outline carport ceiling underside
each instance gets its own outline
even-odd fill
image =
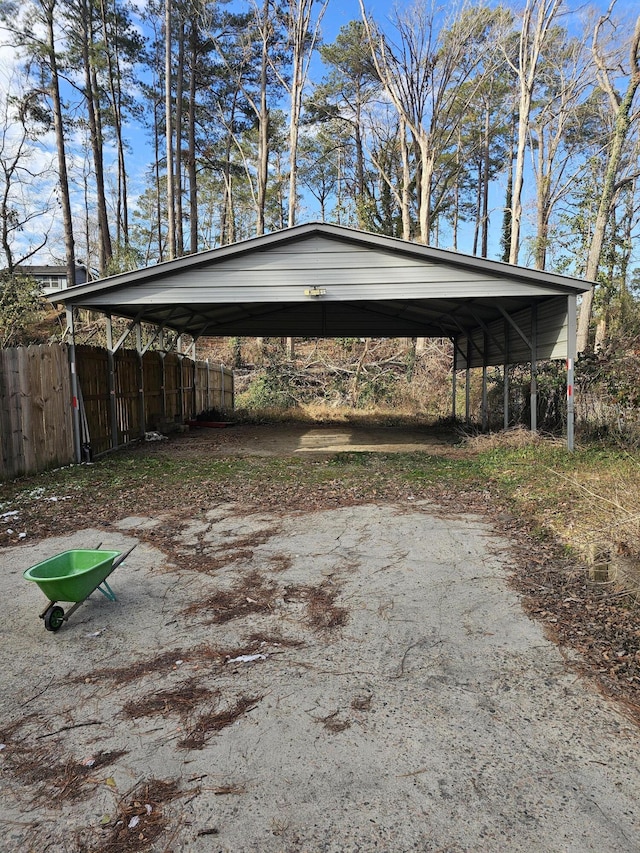
[[[315,222],[68,289],[56,298],[68,307],[87,308],[195,336],[400,337],[447,337],[456,341],[457,367],[477,366],[531,361],[533,348],[537,359],[568,357],[568,320],[575,297],[589,288],[589,284],[574,278],[495,262],[333,225]]]

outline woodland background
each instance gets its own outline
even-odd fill
[[[525,4],[464,2],[443,5],[425,0],[371,14],[363,4],[330,42],[322,39],[337,0],[257,0],[250,2],[83,0],[0,0],[2,56],[6,61],[0,100],[0,236],[3,270],[0,285],[0,345],[11,346],[57,332],[42,316],[32,282],[19,273],[22,264],[50,262],[66,264],[70,276],[79,262],[93,278],[151,264],[314,219],[318,219],[524,265],[582,276],[598,282],[593,294],[582,301],[579,324],[579,382],[605,401],[613,424],[636,420],[640,398],[640,260],[638,256],[640,149],[637,90],[640,85],[640,20],[628,4],[572,4],[554,0],[526,0]],[[342,348],[359,367],[367,342],[352,342]],[[282,357],[271,350],[269,364],[282,374]],[[241,342],[232,342],[234,361],[243,363]],[[408,363],[417,356],[409,343],[402,351]]]

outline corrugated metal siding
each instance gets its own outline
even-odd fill
[[[567,297],[556,297],[537,304],[537,360],[567,358]],[[503,317],[488,324],[488,330],[505,346],[505,323],[508,327],[507,345],[510,364],[531,361],[531,351],[517,331]],[[485,339],[484,330],[475,328],[469,336],[473,343],[471,347],[469,362],[469,367],[481,367],[485,362],[489,367],[504,364],[505,355],[489,337],[485,361],[483,356]],[[532,341],[532,307],[511,314],[512,318],[529,340]],[[467,360],[464,356],[467,352],[467,336],[461,334],[458,339],[457,367],[463,370],[467,365]]]
[[[360,247],[320,237],[311,237],[304,240],[233,256],[193,268],[177,269],[159,279],[148,278],[110,292],[85,296],[84,305],[141,304],[160,300],[168,304],[187,302],[208,303],[307,301],[304,290],[312,285],[327,289],[322,301],[341,301],[347,299],[408,299],[457,297],[471,298],[512,295],[521,296],[542,296],[557,292],[547,284],[510,280],[478,270],[443,264],[371,247]]]
[[[193,272],[180,278],[122,288],[117,293],[95,294],[82,299],[83,306],[136,305],[161,302],[167,304],[193,303],[282,302],[309,302],[312,298],[304,294],[305,288],[316,287],[326,289],[326,294],[319,298],[324,302],[337,302],[346,300],[441,299],[454,297],[459,299],[497,297],[505,295],[524,297],[549,295],[548,288],[518,282],[506,287],[504,282],[498,280],[462,278],[458,271],[426,271],[398,268],[394,270],[350,270],[347,282],[344,272],[336,270],[316,270],[313,274],[291,271],[267,278],[264,273],[244,271],[225,273],[223,282],[215,275],[203,271]]]

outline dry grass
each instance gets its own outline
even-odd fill
[[[233,564],[250,562],[254,555],[254,549],[267,542],[278,533],[278,527],[273,527],[235,538],[232,542],[211,544],[205,540],[208,530],[199,534],[197,545],[188,545],[183,543],[182,538],[187,525],[175,523],[171,526],[165,524],[160,528],[138,531],[139,538],[158,548],[168,555],[172,561],[179,560],[181,569],[213,575]]]
[[[372,702],[372,698],[371,694],[367,694],[355,697],[354,698],[351,703],[351,708],[358,711],[367,711],[371,710]]]
[[[187,650],[181,648],[161,653],[156,656],[121,666],[102,669],[88,676],[80,675],[73,679],[74,683],[93,683],[101,681],[109,681],[116,685],[129,684],[149,676],[160,675],[179,671],[180,667],[189,664],[220,667],[230,658],[245,654],[252,654],[258,651],[265,652],[270,649],[281,647],[295,648],[304,645],[303,641],[285,636],[279,631],[273,632],[252,632],[241,646],[229,647],[214,647],[208,644],[197,646]],[[188,681],[181,686],[167,690],[165,697],[171,705],[171,694],[175,693],[176,706],[180,703],[180,690],[191,684],[194,691],[198,690],[194,682]],[[12,728],[6,727],[3,743],[9,739],[10,732],[19,729],[24,723],[18,722],[13,724]],[[138,706],[135,702],[131,704],[132,712]],[[157,696],[159,704],[164,694]],[[152,700],[147,696],[141,703]],[[126,706],[124,710],[127,715]]]
[[[332,734],[336,734],[346,730],[351,727],[351,721],[347,719],[341,719],[339,716],[340,712],[337,710],[317,720],[322,723],[324,728]]]
[[[207,651],[207,647],[186,651],[179,649],[167,651],[150,658],[117,667],[103,668],[96,672],[92,672],[90,676],[80,675],[73,679],[73,683],[91,683],[99,681],[110,681],[116,684],[127,684],[152,674],[163,674],[177,669],[177,660],[202,660]]]
[[[540,446],[553,446],[564,447],[567,439],[556,438],[539,432],[532,432],[527,428],[520,426],[505,431],[484,434],[464,435],[464,442],[467,449],[475,453],[481,453],[496,450],[509,450]]]
[[[293,558],[287,554],[277,554],[279,555],[274,555],[269,558],[269,569],[273,572],[278,573],[287,571],[293,566]]]

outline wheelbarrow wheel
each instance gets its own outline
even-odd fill
[[[52,632],[57,632],[62,627],[64,620],[64,611],[62,607],[58,606],[52,606],[46,611],[44,618],[45,629]]]

